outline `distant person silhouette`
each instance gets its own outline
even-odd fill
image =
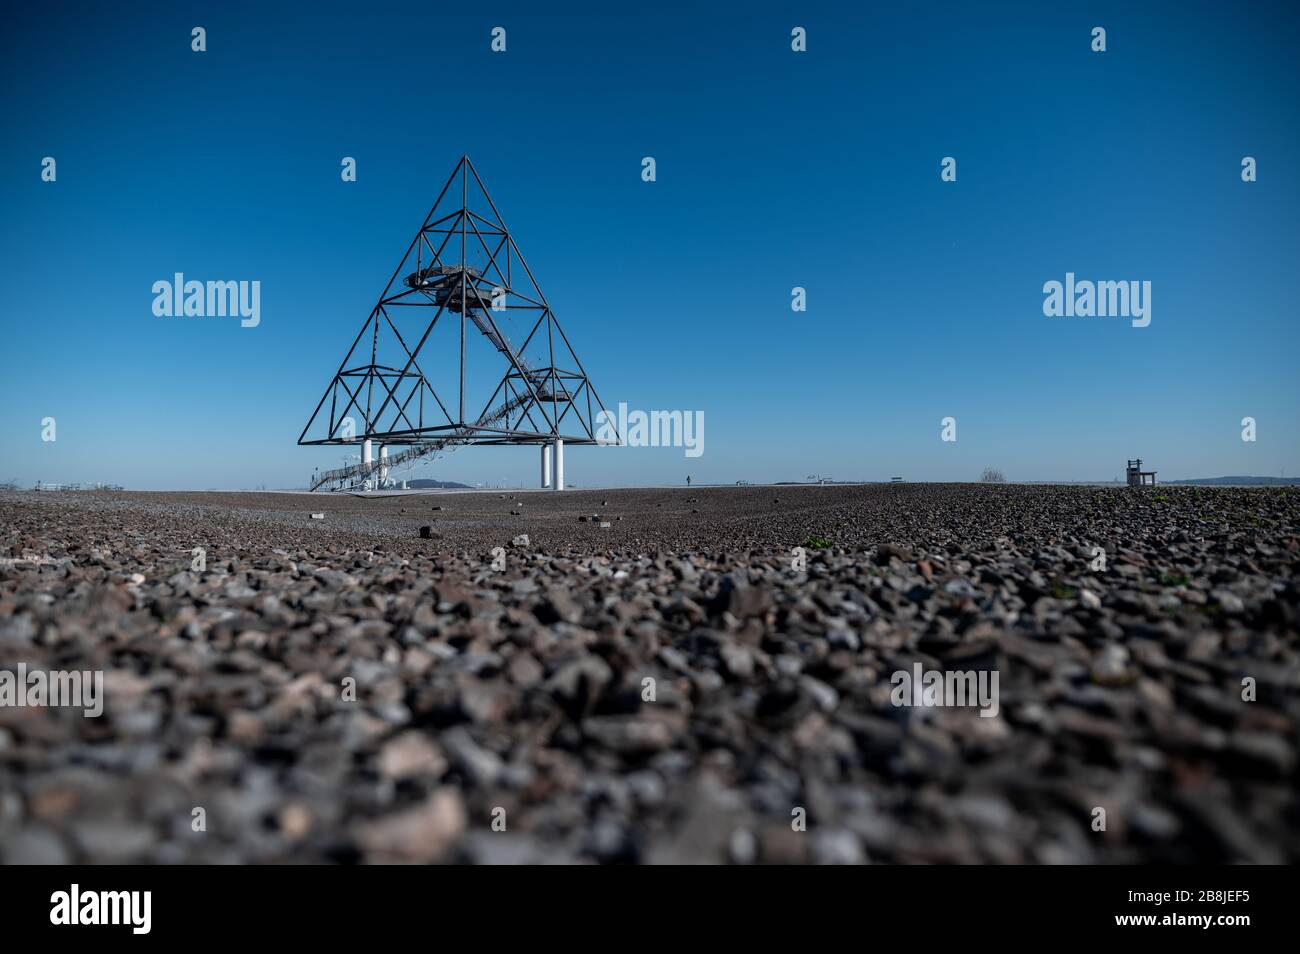
[[[686,478],[686,483],[688,487],[691,485],[691,478],[688,474]]]

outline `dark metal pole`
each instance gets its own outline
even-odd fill
[[[467,183],[468,173],[464,167],[468,160],[468,155],[463,155],[462,161],[461,261],[460,260],[461,300],[460,355],[460,396],[459,423],[463,428],[465,420],[465,369],[466,313],[468,307],[466,291],[466,235]]]

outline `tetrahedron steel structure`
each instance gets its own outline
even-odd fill
[[[604,408],[580,361],[468,156],[462,156],[318,403],[298,441],[299,445],[355,445],[369,441],[385,447],[406,447],[396,458],[382,460],[384,470],[434,455],[453,444],[597,444],[597,416]],[[367,461],[318,475],[313,486],[358,484],[380,468],[381,460]],[[493,380],[497,385],[480,405]]]

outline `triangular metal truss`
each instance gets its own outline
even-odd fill
[[[358,444],[367,439],[383,445],[406,445],[405,461],[427,456],[453,444],[541,444],[558,438],[569,444],[596,444],[597,414],[605,408],[468,156],[461,157],[298,439],[300,445]],[[466,405],[467,346],[482,353],[481,340],[489,343],[504,373],[482,409]],[[437,390],[420,365],[431,358],[430,336],[449,321],[459,333],[436,358],[450,359],[460,370],[453,389]],[[517,327],[521,343],[516,346],[507,334],[509,326]],[[336,481],[363,466],[329,474]]]

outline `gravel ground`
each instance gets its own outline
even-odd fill
[[[426,494],[378,499],[279,494],[89,493],[0,494],[0,669],[103,670],[107,703],[98,719],[73,708],[0,706],[0,861],[21,862],[1079,862],[1300,862],[1296,729],[1300,726],[1300,494],[1293,489],[896,485]],[[895,706],[891,675],[922,669],[998,675],[997,714],[974,706]],[[192,569],[194,547],[205,550],[205,569]]]

